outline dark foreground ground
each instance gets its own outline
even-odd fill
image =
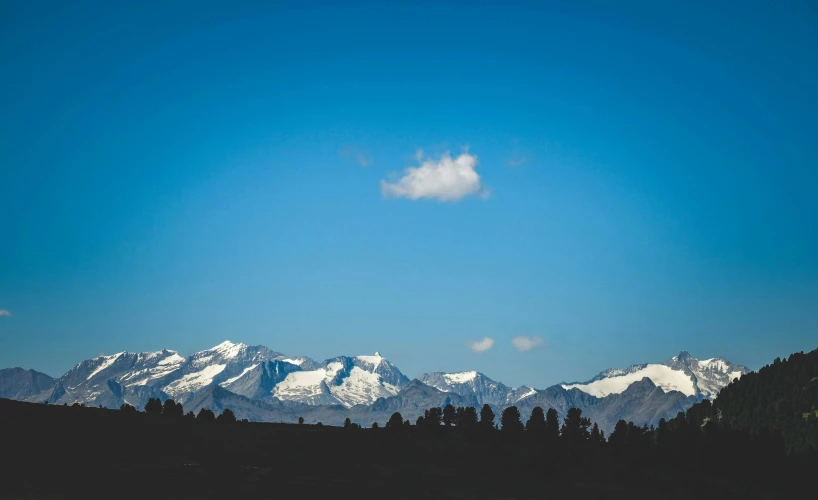
[[[499,433],[468,435],[449,428],[437,432],[416,428],[393,433],[390,429],[350,429],[279,424],[198,422],[94,408],[78,408],[24,403],[0,399],[0,498],[214,498],[294,498],[349,499],[372,498],[406,499],[429,498],[476,499],[544,498],[565,499],[815,498],[817,467],[803,460],[773,461],[742,471],[734,466],[742,457],[725,455],[704,463],[660,463],[648,457],[628,459],[605,452],[591,453],[554,447],[547,449],[522,437],[508,438]]]

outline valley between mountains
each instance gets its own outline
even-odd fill
[[[526,420],[534,407],[554,408],[563,418],[569,408],[576,407],[608,433],[620,418],[638,424],[657,425],[661,418],[670,419],[699,401],[714,398],[723,387],[748,372],[747,368],[720,358],[700,360],[684,351],[662,363],[633,365],[623,369],[607,369],[588,381],[559,384],[543,389],[507,386],[476,371],[455,373],[433,372],[410,380],[391,362],[379,354],[352,357],[340,356],[319,362],[309,358],[288,356],[265,347],[226,341],[214,347],[185,357],[172,350],[141,353],[124,352],[83,361],[57,379],[31,369],[13,368],[0,370],[0,397],[24,401],[54,404],[80,404],[116,408],[125,403],[142,410],[149,398],[172,399],[183,404],[185,410],[209,409],[218,413],[229,407],[240,420],[295,423],[302,416],[306,422],[340,426],[346,418],[365,427],[377,422],[383,425],[394,411],[413,421],[428,408],[448,405],[481,407],[488,403],[498,416],[504,407],[516,405]]]

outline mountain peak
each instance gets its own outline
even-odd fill
[[[688,351],[684,350],[682,350],[678,355],[673,358],[680,361],[686,361],[690,359],[692,359],[692,357]]]

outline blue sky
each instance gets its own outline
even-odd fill
[[[359,3],[350,6],[224,3],[133,6],[89,2],[70,6],[56,1],[50,5],[4,5],[0,20],[0,311],[0,366],[21,366],[59,375],[80,360],[104,353],[172,348],[186,355],[229,339],[319,359],[380,351],[411,377],[426,371],[476,369],[508,384],[542,387],[565,380],[583,380],[608,367],[662,361],[684,349],[701,358],[720,356],[756,368],[778,356],[818,347],[818,10],[812,2],[717,8],[686,2],[528,4],[411,2],[403,6]],[[493,347],[474,353],[469,344],[489,337]]]

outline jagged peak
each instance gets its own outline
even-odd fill
[[[687,351],[685,350],[681,350],[678,355],[674,356],[672,359],[676,361],[686,362],[687,361],[696,359]]]

